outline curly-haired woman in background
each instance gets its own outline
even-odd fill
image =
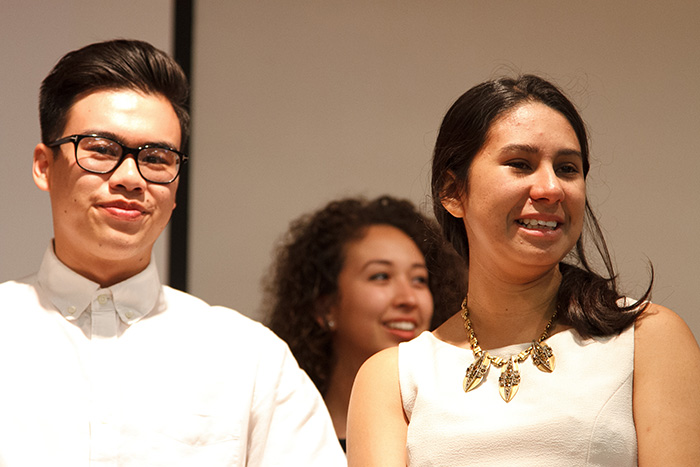
[[[347,409],[353,381],[361,364],[374,353],[412,338],[441,324],[458,306],[465,292],[466,274],[464,263],[442,238],[436,223],[419,213],[411,202],[386,196],[369,201],[359,197],[333,201],[320,210],[294,221],[279,247],[266,288],[267,296],[265,302],[269,327],[288,343],[300,365],[310,376],[325,399],[339,439],[344,446]]]

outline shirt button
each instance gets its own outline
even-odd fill
[[[133,316],[134,315],[132,311],[127,311],[125,314],[125,315],[127,319],[131,319]]]
[[[97,300],[98,300],[99,303],[103,305],[108,302],[108,297],[105,295],[100,295]]]
[[[75,313],[76,312],[76,308],[75,306],[71,306],[67,308],[67,313],[71,315]]]

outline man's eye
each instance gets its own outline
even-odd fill
[[[176,157],[175,153],[165,149],[155,149],[151,148],[143,151],[139,156],[140,162],[151,165],[175,165]]]
[[[118,157],[119,153],[119,150],[113,146],[107,145],[94,144],[89,146],[85,148],[86,151],[94,155],[106,156],[113,157]]]
[[[156,155],[148,155],[142,159],[142,163],[143,162],[150,164],[165,164],[167,163],[166,159],[163,158]]]

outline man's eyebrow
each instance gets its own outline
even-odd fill
[[[99,136],[111,139],[126,146],[130,146],[124,142],[122,137],[113,132],[104,130],[100,130],[88,129],[82,134],[87,134]],[[177,149],[172,143],[164,141],[150,141],[144,144],[141,144],[137,147],[141,147],[147,145],[152,146],[156,146],[165,148],[170,149]]]
[[[81,133],[87,135],[93,135],[112,139],[118,142],[122,143],[121,138],[116,134],[112,132],[108,131],[92,129],[86,129]]]

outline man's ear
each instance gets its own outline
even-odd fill
[[[44,191],[50,191],[49,172],[50,172],[54,157],[52,149],[41,143],[36,146],[34,150],[32,172],[33,178],[35,183],[38,188]]]
[[[453,216],[457,218],[464,218],[464,190],[457,185],[456,179],[453,173],[449,170],[447,179],[440,193],[440,200],[443,207]]]

